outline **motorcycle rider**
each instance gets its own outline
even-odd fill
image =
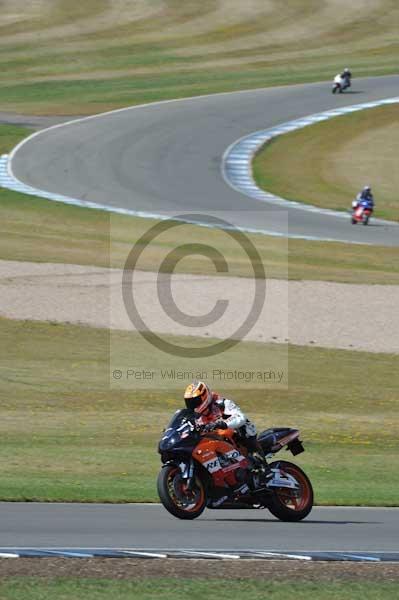
[[[351,82],[352,74],[350,70],[346,67],[340,75],[341,79],[343,79],[345,83],[345,88],[349,87],[351,86]]]
[[[209,386],[202,381],[194,381],[185,389],[184,398],[186,407],[194,412],[196,425],[203,431],[208,432],[217,428],[222,429],[230,428],[235,430],[240,443],[246,447],[253,464],[253,470],[260,470],[263,474],[265,480],[269,479],[272,475],[271,470],[265,459],[263,451],[257,440],[257,433],[255,425],[248,419],[237,405],[231,400],[223,397],[216,392],[210,390]]]
[[[358,194],[356,198],[352,203],[353,210],[355,210],[360,206],[367,209],[374,210],[374,197],[370,186],[366,185]]]

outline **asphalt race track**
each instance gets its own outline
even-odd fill
[[[101,115],[41,132],[20,147],[13,157],[12,168],[16,177],[32,187],[82,200],[142,211],[183,213],[187,211],[243,211],[240,216],[241,225],[280,233],[286,231],[287,211],[247,197],[228,186],[221,175],[221,161],[226,148],[239,138],[252,132],[329,109],[399,96],[399,76],[354,80],[353,91],[332,96],[330,82],[231,93],[144,106]],[[369,227],[353,227],[348,219],[305,211],[299,207],[288,207],[289,234],[299,236],[314,236],[326,239],[388,245],[399,245],[399,225],[389,225],[373,220]],[[378,212],[378,190],[375,190],[377,203]],[[348,197],[348,209],[352,199]]]
[[[286,523],[278,521],[266,510],[207,510],[195,521],[182,521],[172,517],[161,505],[118,504],[78,504],[0,503],[1,552],[6,548],[22,547],[51,548],[117,548],[144,549],[155,552],[162,550],[223,550],[231,552],[248,550],[278,552],[327,552],[384,553],[398,552],[399,526],[399,509],[392,508],[316,507],[304,522],[297,523]]]

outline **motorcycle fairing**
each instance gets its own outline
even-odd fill
[[[361,218],[364,211],[364,207],[362,206],[360,206],[356,208],[355,215],[356,217]]]
[[[238,469],[248,470],[249,466],[249,460],[244,456],[230,443],[221,438],[215,440],[213,436],[204,436],[193,452],[193,458],[197,461],[210,473],[215,487],[235,487],[239,481],[236,476]]]
[[[158,450],[160,454],[168,454],[168,451],[179,452],[183,454],[190,454],[196,445],[197,439],[193,438],[194,427],[190,419],[192,413],[186,409],[176,411],[176,412],[173,416],[159,443]]]
[[[262,432],[258,436],[258,440],[265,454],[275,453],[284,446],[287,445],[294,456],[304,451],[302,444],[299,439],[299,432],[297,429],[287,428],[271,428]]]

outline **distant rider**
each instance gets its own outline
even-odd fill
[[[351,82],[352,74],[349,68],[345,68],[341,74],[340,72],[340,76],[343,81],[344,79],[344,88],[347,88],[351,86]]]
[[[267,477],[271,476],[271,469],[267,464],[264,457],[263,451],[257,441],[257,433],[255,425],[248,419],[237,405],[232,400],[225,398],[213,391],[202,381],[193,381],[185,390],[184,396],[186,407],[194,412],[196,425],[204,431],[211,431],[217,428],[222,429],[230,428],[236,431],[239,442],[243,444],[247,449],[254,464],[255,469],[260,467]]]
[[[355,211],[359,206],[372,211],[374,210],[374,199],[370,185],[366,185],[358,194],[356,198],[352,203],[352,207]]]

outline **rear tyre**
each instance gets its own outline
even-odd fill
[[[191,520],[196,518],[202,513],[206,506],[207,500],[205,489],[203,482],[197,477],[194,486],[192,490],[188,490],[184,480],[182,479],[180,469],[174,465],[169,465],[162,468],[158,476],[157,485],[158,493],[163,506],[174,516],[181,519],[187,519]]]
[[[363,225],[366,225],[364,226],[368,225],[369,220],[369,216],[367,215],[366,214],[363,218]]]
[[[302,469],[296,465],[287,461],[278,461],[270,464],[271,469],[278,467],[284,473],[294,478],[298,484],[298,489],[279,488],[275,488],[273,493],[270,499],[268,508],[274,516],[283,521],[299,521],[305,518],[312,510],[314,497],[312,485],[309,479]]]

